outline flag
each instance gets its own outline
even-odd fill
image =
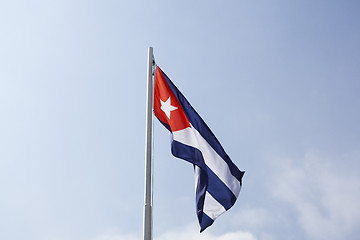
[[[155,75],[154,98],[154,111],[155,115],[159,120],[171,133],[171,151],[174,156],[185,160],[193,164],[195,170],[196,204],[197,217],[201,228],[200,233],[213,223],[216,218],[233,206],[239,194],[241,188],[243,172],[238,169],[226,153],[214,135],[202,119],[177,88],[160,68],[156,67]]]

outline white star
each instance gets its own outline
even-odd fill
[[[178,109],[177,107],[171,105],[170,99],[170,95],[169,97],[164,103],[160,98],[161,106],[161,110],[165,113],[169,120],[170,120],[170,115],[171,111]]]

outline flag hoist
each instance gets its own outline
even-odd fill
[[[232,207],[238,197],[242,184],[242,179],[244,172],[239,170],[226,153],[218,140],[195,110],[163,71],[155,64],[153,56],[153,50],[150,46],[148,53],[148,79],[147,102],[146,150],[145,177],[145,198],[144,221],[144,240],[152,240],[152,234],[152,165],[152,110],[161,123],[170,131],[171,137],[171,151],[173,155],[189,162],[193,164],[195,172],[196,196],[196,210],[201,232],[211,225],[217,217]],[[153,76],[155,74],[155,83],[152,82]]]

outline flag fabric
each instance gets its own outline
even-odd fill
[[[200,233],[211,225],[217,217],[232,207],[238,197],[242,184],[242,179],[244,172],[239,170],[231,160],[222,147],[214,135],[202,119],[177,88],[160,68],[156,67],[155,75],[154,98],[154,111],[155,115],[159,120],[171,133],[171,151],[174,156],[185,160],[193,164],[195,172],[196,202],[197,217],[201,228]]]

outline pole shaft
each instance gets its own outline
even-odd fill
[[[148,65],[147,88],[147,99],[146,122],[146,138],[145,161],[145,194],[144,217],[144,229],[143,233],[144,237],[144,240],[152,240],[152,119],[153,97],[153,84],[152,77],[153,55],[153,48],[149,46],[148,53]]]

